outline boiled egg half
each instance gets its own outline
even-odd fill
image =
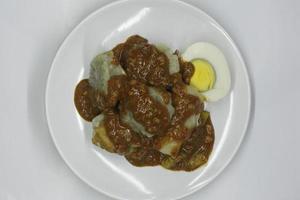
[[[190,85],[194,87],[204,96],[206,100],[212,102],[217,101],[224,97],[230,90],[231,82],[231,78],[229,69],[228,64],[224,55],[221,50],[214,45],[210,43],[204,42],[199,42],[190,46],[186,50],[182,55],[183,60],[188,61],[192,63],[195,69],[190,81]]]

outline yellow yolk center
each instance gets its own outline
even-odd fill
[[[214,70],[212,66],[208,61],[201,59],[196,59],[192,61],[192,63],[194,66],[195,70],[190,82],[191,85],[195,87],[201,92],[203,92],[208,90],[212,88],[215,82],[215,74]]]

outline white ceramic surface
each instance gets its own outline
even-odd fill
[[[54,60],[48,79],[46,94],[46,111],[49,128],[56,146],[64,160],[77,175],[92,187],[110,196],[120,199],[173,199],[182,197],[195,191],[210,182],[229,162],[238,148],[246,130],[250,113],[250,86],[245,65],[238,50],[224,30],[212,19],[200,10],[181,2],[173,0],[162,1],[152,0],[128,0],[111,4],[100,9],[89,16],[74,29],[61,46]],[[209,104],[207,109],[211,112],[216,134],[215,146],[207,166],[189,173],[168,171],[160,167],[150,167],[138,168],[131,165],[122,157],[97,148],[91,142],[91,125],[80,118],[75,109],[73,102],[73,95],[75,86],[80,80],[88,75],[90,61],[97,53],[109,50],[118,43],[124,41],[130,34],[139,34],[147,38],[153,43],[162,42],[174,49],[184,50],[188,45],[198,41],[206,41],[217,45],[224,53],[228,61],[232,75],[232,89],[229,95],[221,101]]]
[[[248,131],[237,153],[225,170],[206,187],[183,199],[186,200],[242,200],[264,199],[281,200],[295,200],[300,199],[299,187],[300,183],[300,158],[299,154],[300,148],[299,119],[300,107],[299,78],[300,70],[299,65],[300,5],[300,0],[253,0],[249,1],[231,0],[183,0],[202,9],[217,20],[226,30],[235,41],[241,51],[252,79],[252,110],[255,109]],[[114,200],[88,186],[71,171],[59,154],[50,136],[45,115],[45,88],[48,74],[54,57],[63,40],[73,30],[75,26],[93,11],[114,0],[0,0],[0,89],[1,93],[0,106],[0,200],[86,200]]]

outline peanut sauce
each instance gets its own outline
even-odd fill
[[[172,74],[169,73],[169,62],[168,57],[145,39],[137,35],[128,38],[126,42],[119,44],[112,50],[113,54],[112,65],[120,65],[126,73],[125,75],[116,75],[111,77],[107,83],[107,94],[105,95],[90,85],[88,79],[81,80],[76,87],[74,97],[75,106],[81,117],[87,121],[92,121],[93,118],[100,114],[104,114],[104,126],[108,137],[114,146],[114,152],[125,156],[130,163],[136,166],[151,166],[160,165],[172,170],[180,170],[191,171],[206,163],[213,147],[214,141],[214,129],[209,115],[204,121],[199,118],[199,124],[194,129],[188,129],[184,124],[189,117],[196,115],[200,116],[204,109],[204,104],[199,98],[188,93],[186,88],[194,72],[193,65],[189,62],[183,61],[178,55],[178,59],[180,66],[180,72]],[[182,142],[178,155],[175,158],[160,152],[158,144],[163,136],[168,136]],[[146,136],[136,131],[128,124],[121,119],[125,114],[131,113],[135,122],[144,128],[151,136]],[[149,87],[156,89],[163,100],[159,101],[149,94]],[[174,108],[173,114],[167,106],[168,104]]]

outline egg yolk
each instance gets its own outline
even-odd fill
[[[214,70],[212,66],[208,61],[201,59],[196,59],[192,61],[195,70],[193,75],[191,78],[190,84],[195,87],[201,92],[203,92],[208,90],[212,88],[215,82],[215,74]]]

